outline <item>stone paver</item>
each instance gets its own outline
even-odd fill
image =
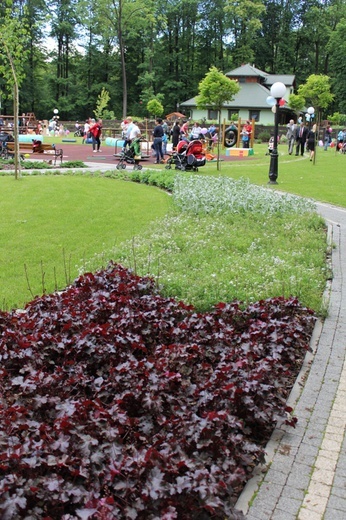
[[[333,278],[328,291],[328,315],[323,324],[319,323],[311,342],[312,350],[311,365],[303,385],[298,380],[291,394],[289,405],[294,407],[298,422],[295,430],[285,427],[278,428],[267,447],[267,464],[271,466],[266,473],[260,472],[245,488],[236,505],[237,509],[243,511],[247,520],[346,520],[346,357],[346,210],[324,204],[318,204],[318,210],[329,224],[329,235],[331,242]]]

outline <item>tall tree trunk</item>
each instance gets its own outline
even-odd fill
[[[19,131],[18,127],[19,111],[19,92],[18,85],[15,73],[13,68],[14,78],[15,78],[14,87],[14,101],[13,105],[14,109],[14,128],[15,150],[15,178],[18,179],[21,175],[21,166],[19,150]]]
[[[123,116],[124,120],[126,118],[127,110],[127,83],[126,70],[125,53],[122,36],[122,32],[120,28],[119,29],[119,43],[121,59],[122,78],[123,94]]]
[[[221,130],[221,109],[218,109],[218,118],[219,128],[218,132],[217,151],[217,170],[219,171],[221,170],[220,155],[221,151],[220,149],[220,145],[221,137],[223,134]]]
[[[3,38],[3,43],[9,60],[13,77],[14,84],[13,89],[13,101],[14,123],[14,132],[15,146],[14,150],[15,172],[15,179],[18,179],[21,175],[21,168],[19,152],[19,133],[18,129],[19,107],[19,91],[17,78],[13,61],[12,56],[8,47],[4,39]]]

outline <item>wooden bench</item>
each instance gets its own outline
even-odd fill
[[[57,158],[60,158],[60,165],[62,164],[63,154],[63,150],[56,148],[54,144],[47,144],[40,142],[40,144],[36,147],[33,146],[33,143],[19,143],[19,152],[20,156],[23,161],[26,154],[38,155],[43,154],[51,155],[54,159],[54,165],[56,165]],[[9,156],[14,156],[15,146],[15,142],[6,142],[7,154]]]

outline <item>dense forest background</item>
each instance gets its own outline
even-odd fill
[[[296,74],[296,88],[311,74],[326,74],[331,78],[334,101],[327,111],[346,113],[346,0],[117,0],[99,0],[93,3],[82,0],[2,0],[0,7],[0,33],[4,34],[9,21],[17,20],[21,26],[20,41],[22,51],[16,59],[21,61],[22,71],[19,94],[20,112],[34,112],[39,119],[50,119],[55,108],[59,110],[61,120],[82,120],[92,115],[102,88],[106,89],[110,96],[108,104],[110,115],[120,118],[128,114],[144,117],[148,116],[146,106],[149,99],[158,98],[168,113],[179,109],[179,104],[197,94],[199,82],[213,65],[225,73],[244,63],[250,63],[267,72],[278,74]],[[12,88],[1,68],[6,68],[7,56],[0,45],[0,75],[1,113],[12,114]],[[7,38],[20,38],[12,30]]]

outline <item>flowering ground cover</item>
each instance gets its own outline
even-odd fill
[[[275,296],[298,297],[301,303],[321,314],[325,312],[321,298],[328,274],[326,263],[326,229],[324,221],[316,212],[312,201],[288,194],[281,194],[252,185],[244,179],[235,181],[226,177],[215,178],[196,175],[170,175],[172,196],[175,210],[156,221],[152,221],[145,232],[135,235],[131,240],[116,244],[111,250],[103,250],[79,265],[79,273],[95,270],[107,265],[109,259],[132,268],[137,274],[154,277],[162,293],[193,305],[199,310],[205,311],[220,301],[230,302],[236,299],[249,303]],[[137,182],[158,182],[158,173],[152,178],[150,172],[134,172]],[[160,181],[165,184],[164,175]]]
[[[16,519],[105,519],[207,519],[242,518],[233,508],[235,499],[257,463],[262,460],[264,446],[277,420],[286,421],[294,426],[295,420],[284,403],[307,349],[314,320],[312,312],[302,307],[296,299],[277,298],[255,303],[242,310],[238,303],[219,304],[208,313],[197,313],[193,308],[173,299],[160,296],[152,279],[139,277],[118,265],[113,264],[103,271],[83,275],[64,291],[32,300],[23,312],[0,313],[0,517],[5,520]]]

